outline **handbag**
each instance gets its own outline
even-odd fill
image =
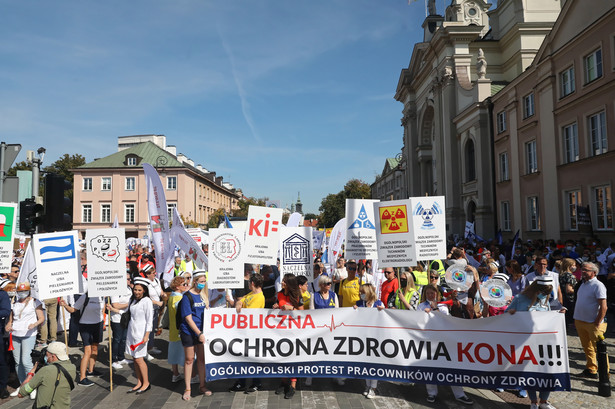
[[[128,328],[131,317],[130,308],[130,304],[127,310],[127,311],[122,314],[120,320],[120,325],[124,328]]]

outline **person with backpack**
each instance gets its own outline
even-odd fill
[[[176,276],[171,282],[170,287],[172,291],[167,302],[167,308],[169,312],[169,339],[168,356],[167,361],[172,367],[172,383],[177,382],[183,378],[179,371],[179,366],[185,363],[184,352],[179,333],[179,328],[181,320],[177,318],[178,312],[178,307],[179,303],[183,297],[183,293],[189,289],[189,280],[181,276]]]
[[[71,402],[70,393],[75,386],[73,380],[76,375],[76,367],[71,363],[66,351],[66,347],[64,343],[58,342],[51,342],[46,349],[47,364],[43,367],[33,376],[31,380],[19,388],[18,396],[21,398],[29,394],[31,395],[33,391],[37,391],[34,407],[39,408],[47,407],[57,409],[69,409]]]
[[[206,396],[211,396],[212,392],[206,388],[205,381],[205,373],[204,350],[202,346],[205,340],[205,336],[201,330],[203,323],[204,310],[209,308],[209,301],[207,283],[207,272],[203,270],[197,270],[193,272],[193,278],[192,287],[183,296],[179,304],[178,309],[180,313],[180,338],[184,348],[185,360],[184,368],[185,388],[182,398],[185,402],[191,400],[191,377],[195,354],[197,359],[197,368],[199,376],[199,389]]]

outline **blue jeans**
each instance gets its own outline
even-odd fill
[[[528,389],[527,392],[531,402],[538,402],[537,395],[537,391]],[[540,391],[539,394],[539,398],[544,401],[547,401],[550,395],[550,391]]]
[[[28,373],[32,370],[33,366],[32,360],[30,355],[35,346],[36,340],[36,335],[28,337],[23,337],[13,336],[13,353],[17,375],[20,383],[24,381]]]
[[[119,323],[111,322],[111,327],[113,332],[112,351],[112,361],[116,362],[120,361],[124,359],[126,346],[127,328],[125,328]]]

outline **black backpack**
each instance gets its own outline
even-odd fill
[[[183,318],[180,311],[179,304],[181,301],[181,299],[177,306],[175,320],[176,318],[176,328],[180,330],[180,325],[183,320]],[[192,294],[188,290],[184,295],[184,297],[187,297],[190,303],[190,308],[192,309],[194,305],[194,300]]]

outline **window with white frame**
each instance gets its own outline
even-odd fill
[[[538,172],[537,159],[536,144],[536,140],[529,142],[525,144],[526,168],[526,174],[530,174]]]
[[[111,205],[109,204],[101,204],[101,223],[110,223],[111,221]]]
[[[532,196],[527,199],[528,223],[528,229],[532,231],[537,231],[541,229],[540,218],[539,205],[538,196]]]
[[[167,179],[167,190],[176,190],[177,188],[177,177],[175,176],[168,176]]]
[[[92,221],[92,205],[90,204],[83,204],[82,207],[82,223],[91,223]]]
[[[534,110],[534,94],[532,93],[523,97],[523,117],[524,119],[534,115],[535,111]]]
[[[110,191],[111,189],[111,177],[103,177],[101,180],[101,190],[104,191]]]
[[[500,203],[500,221],[501,219],[500,228],[504,231],[510,231],[511,229],[510,210],[510,204],[508,201],[504,201]]]
[[[135,221],[135,205],[133,204],[125,204],[124,207],[124,222],[129,223],[134,223]]]
[[[560,97],[566,96],[574,92],[575,90],[574,68],[575,67],[571,66],[560,73]]]
[[[588,117],[588,124],[590,139],[591,147],[591,151],[593,155],[599,155],[607,152],[607,144],[606,121],[605,112],[603,111]]]
[[[507,151],[499,154],[499,163],[500,177],[500,181],[505,181],[509,180],[509,163]]]
[[[137,164],[137,158],[133,156],[129,156],[131,157],[127,157],[126,160],[127,166],[136,166]]]
[[[577,125],[578,124],[574,123],[564,127],[562,131],[563,135],[564,161],[564,163],[568,163],[573,162],[579,160],[579,149],[578,138]]]
[[[568,211],[567,213],[568,225],[569,230],[574,231],[578,231],[578,208],[581,204],[581,194],[580,190],[575,190],[566,192],[566,203]]]
[[[602,230],[613,229],[613,214],[611,202],[611,187],[607,185],[605,186],[600,186],[592,188],[593,194],[594,208],[596,216],[596,229]]]
[[[83,180],[82,190],[85,191],[92,191],[92,178],[90,177],[84,177]]]
[[[169,220],[173,220],[173,213],[174,213],[173,209],[177,207],[177,203],[167,203],[168,219]]]
[[[506,117],[506,111],[502,111],[497,114],[497,132],[500,133],[505,132],[507,128]]]
[[[593,81],[603,76],[602,67],[602,56],[601,49],[599,48],[584,58],[585,78],[585,82],[588,83]]]
[[[125,180],[125,190],[128,191],[134,191],[135,189],[135,177],[126,177]]]

